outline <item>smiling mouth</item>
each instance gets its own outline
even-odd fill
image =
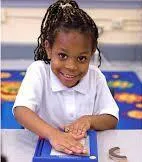
[[[65,74],[61,72],[60,74],[65,78],[69,79],[73,79],[77,77],[79,75],[75,75]]]

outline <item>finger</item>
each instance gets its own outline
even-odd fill
[[[70,150],[66,148],[65,147],[64,152],[67,154],[73,154],[73,151]]]
[[[83,151],[84,150],[79,147],[75,146],[71,146],[70,149],[73,153],[82,153]]]
[[[83,130],[82,126],[83,127],[82,125],[78,130],[77,133],[78,137],[80,135],[82,135]]]
[[[86,133],[88,129],[86,126],[86,124],[82,129],[82,134],[86,135]]]
[[[84,130],[82,130],[81,134],[77,135],[79,134],[75,135],[77,134],[72,134],[73,138],[77,139],[75,140],[80,140],[80,139],[88,137],[87,136],[87,132]]]
[[[58,152],[59,151],[67,154],[72,154],[73,152],[67,148],[61,145],[55,148]]]
[[[83,150],[82,144],[81,146],[80,143],[75,141],[76,140],[66,140],[63,144],[62,142],[62,146],[67,149],[73,152],[78,153],[82,152]]]
[[[80,127],[80,134],[85,136],[88,129],[87,125],[84,124],[82,127],[81,129]]]
[[[73,140],[75,139],[72,140],[67,142],[65,146],[65,147],[70,148],[70,147],[74,147],[78,149],[82,149],[81,150],[83,149],[83,145],[79,142],[81,141]]]
[[[88,154],[88,152],[87,148],[85,148],[81,142],[80,140],[80,142],[76,141],[74,141],[76,142],[71,144],[74,144],[72,147],[76,146],[77,148],[76,152],[73,150],[72,150],[74,153],[78,153],[81,154],[79,153]]]
[[[73,125],[69,125],[70,132],[72,132],[74,128],[73,129]]]
[[[84,137],[86,132],[86,126],[84,125],[80,125],[82,126],[77,125],[75,129],[74,127],[73,136],[73,137],[77,138],[76,137],[78,138],[76,139]]]
[[[78,135],[72,134],[73,138],[77,140],[79,140],[85,137],[85,135],[84,134]]]
[[[73,138],[77,140],[81,139],[85,137],[85,134],[80,134],[81,133],[76,134],[73,132],[69,132],[69,133]],[[80,132],[82,133],[82,131]]]
[[[78,142],[74,142],[76,143],[72,143],[71,147],[70,145],[70,150],[71,150],[75,153],[83,153],[84,148],[82,144]]]
[[[79,125],[77,124],[75,124],[73,128],[72,133],[77,135],[78,129],[79,129]]]
[[[79,141],[75,141],[75,146],[82,150],[84,148],[81,142]]]
[[[58,147],[55,148],[63,152],[67,151],[66,150],[62,150],[62,149],[66,149],[71,151],[75,153],[82,153],[84,148],[82,146],[78,141],[77,143],[74,139],[74,141],[66,141],[64,144],[63,142],[61,147],[61,145]]]

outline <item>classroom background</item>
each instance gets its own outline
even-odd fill
[[[99,29],[99,47],[101,51],[102,60],[102,64],[100,68],[106,77],[109,86],[120,110],[120,119],[116,129],[142,129],[142,0],[100,0],[101,1],[93,0],[76,0],[81,8],[83,8],[95,21]],[[54,0],[39,0],[41,1],[33,0],[2,0],[1,3],[1,129],[24,129],[13,117],[12,110],[13,103],[19,87],[24,76],[27,68],[34,60],[34,50],[37,44],[37,39],[40,32],[40,25],[46,9]],[[97,65],[97,52],[91,63]]]
[[[142,128],[142,83],[141,85],[142,77],[142,12],[142,1],[137,0],[129,2],[125,0],[120,2],[116,1],[108,1],[107,3],[103,0],[99,1],[88,0],[90,1],[81,0],[77,0],[78,4],[94,19],[99,29],[100,36],[99,39],[99,47],[101,51],[102,61],[101,69],[105,75],[110,89],[113,89],[114,97],[120,109],[120,121],[118,125],[118,129],[129,129]],[[30,0],[28,1],[9,0],[5,1],[2,1],[2,6],[1,10],[2,14],[1,24],[2,22],[1,57],[2,68],[1,75],[1,123],[2,128],[22,128],[15,120],[11,112],[12,106],[19,87],[24,76],[27,67],[33,62],[34,52],[33,52],[37,44],[37,40],[40,30],[40,25],[46,9],[53,1],[51,0],[46,0],[36,1]],[[97,65],[97,51],[96,56],[92,58],[92,63]]]
[[[101,1],[93,0],[76,0],[81,8],[82,8],[93,18],[97,25],[99,30],[99,47],[101,51],[102,60],[102,64],[100,68],[106,77],[108,85],[112,93],[112,94],[118,105],[120,110],[120,119],[116,129],[121,130],[138,130],[142,129],[142,1],[140,0],[99,0]],[[34,0],[2,0],[1,3],[1,72],[1,126],[2,130],[11,129],[24,129],[15,119],[12,113],[12,107],[17,93],[28,66],[33,62],[34,54],[34,50],[37,44],[37,39],[40,32],[40,25],[46,9],[54,0],[42,0],[38,1]],[[91,64],[98,65],[97,56],[97,51],[95,55],[92,59]]]

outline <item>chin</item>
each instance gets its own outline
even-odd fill
[[[69,88],[71,88],[75,86],[80,82],[78,81],[75,83],[69,83],[71,84],[67,83],[69,84],[65,83],[62,83],[63,85]]]

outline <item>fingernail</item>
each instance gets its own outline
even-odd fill
[[[70,151],[67,153],[71,154],[74,152]]]
[[[87,149],[83,149],[83,153],[88,153]]]

